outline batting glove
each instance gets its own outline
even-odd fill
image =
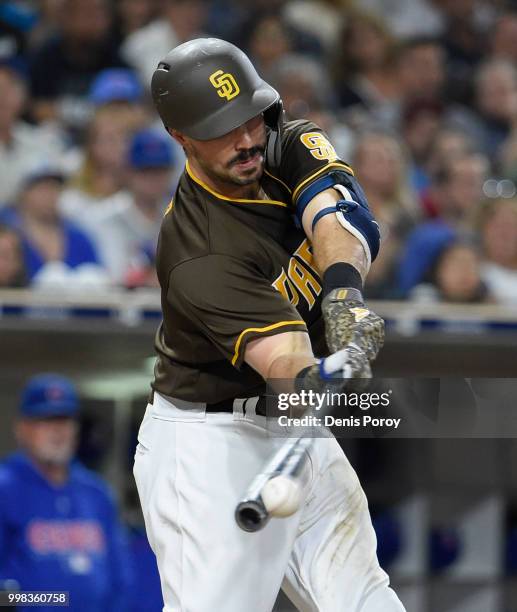
[[[318,392],[329,390],[339,391],[347,387],[357,389],[361,387],[361,380],[366,384],[372,375],[369,361],[366,355],[355,342],[350,342],[347,347],[323,359],[319,359],[316,364],[303,369],[296,378],[296,387],[298,392],[303,389]],[[354,335],[353,341],[357,340]]]
[[[336,288],[326,295],[322,303],[322,311],[325,323],[327,345],[331,353],[335,353],[347,347],[353,338],[370,362],[375,359],[384,342],[384,320],[370,310],[366,308],[360,291],[356,289]]]

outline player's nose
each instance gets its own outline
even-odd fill
[[[251,134],[246,124],[244,124],[237,129],[236,133],[235,148],[238,150],[251,148],[253,146],[253,142]]]

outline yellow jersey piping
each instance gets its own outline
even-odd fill
[[[193,173],[187,160],[186,165],[186,170],[191,179],[208,192],[215,197],[222,200],[234,203],[251,204],[260,204],[275,205],[283,207],[288,207],[287,203],[274,200],[260,200],[236,198],[231,198],[223,195],[217,192],[210,187],[193,174]]]
[[[239,352],[243,337],[248,333],[253,332],[257,332],[262,333],[281,327],[292,325],[307,325],[303,320],[295,320],[293,321],[285,321],[276,323],[265,327],[259,328],[247,328],[241,332],[236,342],[235,346],[234,355],[232,359],[232,365],[235,365],[239,357]]]
[[[344,168],[353,175],[355,175],[351,167],[346,164],[342,163],[330,163],[315,172],[305,179],[297,186],[292,195],[293,202],[295,202],[298,195],[301,189],[309,182],[320,174],[326,172],[329,168],[336,167]]]
[[[265,169],[264,168],[264,173],[270,177],[271,178],[278,182],[279,182],[291,195],[292,191],[287,185],[287,184],[277,177],[275,176]]]
[[[172,211],[174,207],[174,201],[175,200],[171,199],[165,211],[163,216],[165,217],[168,213]]]

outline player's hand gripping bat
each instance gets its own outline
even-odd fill
[[[313,437],[300,436],[288,439],[271,458],[253,480],[235,510],[235,519],[240,528],[249,532],[254,532],[263,528],[271,517],[284,517],[291,516],[299,509],[303,499],[303,493],[309,479],[309,471],[306,467],[308,456],[307,452],[315,441]],[[354,334],[353,341],[345,348],[320,361],[307,370],[303,386],[323,393],[327,390],[337,391],[344,389],[351,378],[371,378],[371,371],[367,357],[359,347]],[[324,409],[317,412],[320,417],[326,413]]]

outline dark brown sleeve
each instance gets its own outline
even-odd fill
[[[179,264],[171,273],[167,298],[171,307],[197,327],[221,352],[238,369],[242,363],[246,344],[253,338],[290,331],[307,331],[306,325],[295,308],[276,290],[264,276],[257,274],[257,269],[251,264],[226,255],[217,255],[211,254]]]
[[[283,136],[282,159],[280,167],[276,173],[277,177],[284,182],[291,191],[294,205],[300,193],[317,178],[333,170],[343,170],[350,174],[354,174],[352,168],[339,158],[331,142],[323,130],[313,123],[306,121],[288,122]]]

